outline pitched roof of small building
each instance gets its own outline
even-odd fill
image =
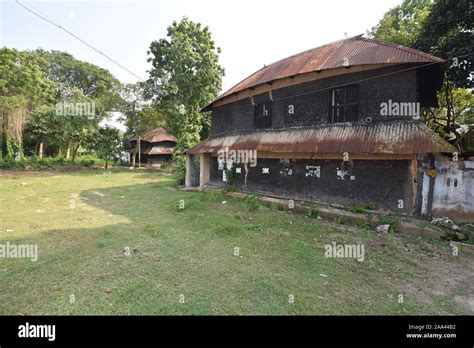
[[[161,147],[157,146],[153,146],[144,150],[145,151],[141,152],[147,155],[169,155],[174,153],[174,152],[173,148]]]
[[[152,143],[167,141],[173,142],[177,142],[177,139],[173,136],[169,134],[168,134],[166,130],[160,127],[161,128],[156,128],[152,130],[147,133],[142,137],[141,136],[141,140]],[[129,140],[136,141],[137,139],[136,135]]]
[[[411,63],[441,63],[445,60],[414,49],[399,45],[366,38],[360,35],[338,41],[314,48],[291,56],[264,67],[243,80],[236,85],[220,95],[216,100],[204,109],[207,110],[214,103],[228,96],[250,88],[254,88],[257,86],[286,78],[292,78],[298,75],[345,67],[387,64],[387,65]],[[352,72],[348,69],[347,73]]]
[[[225,148],[232,150],[256,150],[260,152],[289,153],[340,153],[347,152],[354,153],[403,154],[453,152],[457,151],[454,147],[443,139],[421,121],[393,121],[368,124],[354,124],[344,123],[305,127],[297,127],[280,129],[257,130],[242,134],[228,135],[220,137],[212,137],[187,150],[187,154],[208,153],[214,153]]]

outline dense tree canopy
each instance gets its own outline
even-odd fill
[[[99,157],[105,160],[105,166],[107,170],[108,164],[115,159],[119,158],[122,150],[122,137],[120,132],[118,129],[109,127],[99,129],[97,134],[89,140],[90,144],[90,148],[94,150]]]
[[[474,2],[467,0],[440,0],[433,2],[429,0],[405,0],[402,4],[395,7],[387,12],[378,25],[373,28],[369,35],[377,39],[408,46],[446,59],[446,74],[443,86],[438,95],[440,109],[424,108],[422,116],[424,121],[444,137],[458,144],[462,144],[465,131],[463,124],[472,124],[474,120],[472,85],[472,60],[474,56]]]
[[[412,0],[408,1],[405,1],[401,4],[391,9],[385,13],[382,19],[372,30],[370,34],[377,39],[384,41],[391,42],[410,47],[414,47],[414,43],[419,37],[424,27],[430,12],[431,0]]]
[[[431,5],[429,15],[423,25],[419,34],[413,42],[413,46],[423,51],[429,52],[442,58],[450,59],[450,63],[448,73],[449,80],[453,82],[456,87],[473,87],[472,75],[474,54],[474,2],[471,0],[438,0]]]
[[[88,138],[99,130],[99,122],[109,117],[110,112],[117,110],[122,100],[120,96],[120,82],[108,71],[92,64],[78,60],[68,53],[56,51],[49,52],[36,49],[35,54],[41,57],[41,68],[44,74],[55,85],[55,100],[56,106],[55,110],[45,107],[33,114],[33,118],[28,126],[28,131],[37,138],[39,144],[38,148],[42,149],[45,142],[65,151],[67,157],[71,151],[73,160],[81,147]],[[68,105],[72,106],[73,112],[62,112]],[[83,112],[82,106],[87,106],[87,112]]]
[[[472,71],[472,65],[474,42],[474,3],[469,0],[439,0],[434,2],[430,0],[405,0],[402,4],[395,7],[387,12],[377,26],[373,27],[370,35],[374,38],[403,45],[427,52],[445,59],[449,59],[448,72],[449,79],[459,87],[472,87],[472,81],[469,77]]]
[[[53,98],[53,84],[43,73],[40,67],[41,61],[40,57],[30,52],[22,52],[14,49],[0,48],[0,98],[2,149],[2,157],[12,157],[22,154],[22,136],[24,127],[32,110],[42,104],[52,102]]]
[[[152,98],[164,115],[169,132],[177,136],[181,144],[185,147],[192,145],[199,141],[203,132],[208,131],[209,119],[210,115],[199,111],[214,99],[220,91],[222,78],[224,72],[218,61],[220,50],[213,41],[209,29],[184,17],[180,22],[174,22],[168,28],[167,37],[151,43],[148,60],[152,63],[148,85],[148,96]]]

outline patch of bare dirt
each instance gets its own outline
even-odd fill
[[[433,293],[439,295],[443,294],[453,298],[455,302],[468,309],[474,314],[474,250],[466,248],[459,250],[459,256],[447,255],[433,264],[433,270],[436,277],[432,283],[432,289]]]
[[[459,256],[454,256],[449,249],[439,250],[433,247],[433,254],[423,256],[430,258],[429,264],[426,275],[423,277],[423,281],[407,282],[406,287],[408,293],[417,296],[418,300],[429,305],[431,300],[429,295],[442,295],[452,299],[456,303],[474,314],[474,250],[465,248],[463,251],[459,251]]]

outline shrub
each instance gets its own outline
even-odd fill
[[[359,204],[355,202],[350,202],[344,206],[344,209],[347,211],[357,213],[363,213],[367,210],[372,210],[376,207],[374,205],[370,203],[363,205]]]
[[[102,159],[92,155],[87,155],[83,156],[77,157],[75,162],[79,165],[88,167],[93,166],[101,166],[105,165],[105,160]]]
[[[3,169],[17,169],[21,163],[16,161],[15,160],[10,158],[5,158],[7,159],[0,159],[0,168]]]
[[[222,194],[222,193],[214,191],[209,191],[211,192],[202,192],[200,195],[200,200],[202,201],[221,202],[224,200],[225,200],[225,198]]]
[[[105,161],[95,156],[88,155],[86,156],[77,157],[75,162],[68,160],[61,156],[55,157],[48,157],[40,158],[36,156],[32,157],[27,157],[23,158],[19,161],[17,161],[12,158],[0,158],[0,169],[34,169],[51,168],[58,165],[72,165],[83,166],[104,165]]]
[[[317,210],[310,209],[308,213],[308,216],[311,218],[315,218],[319,220],[322,220],[322,218]]]
[[[263,224],[253,223],[255,224],[251,224],[247,225],[247,229],[251,231],[254,231],[259,232],[263,231],[264,227],[264,225]]]
[[[254,195],[249,195],[243,200],[243,204],[247,211],[252,212],[256,211],[261,205],[261,203],[259,199]]]
[[[370,214],[369,213],[365,220],[360,226],[360,227],[371,230],[376,228],[377,226],[386,224],[390,225],[389,232],[398,233],[399,231],[397,227],[400,221],[400,218],[395,216],[377,216],[376,218],[376,222],[372,222],[372,215]]]
[[[399,223],[399,218],[395,216],[379,216],[377,219],[378,222],[377,225],[382,225],[386,224],[390,225],[390,227],[389,232],[398,233],[399,231],[397,227],[397,226]]]

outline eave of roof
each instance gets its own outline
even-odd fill
[[[187,154],[209,153],[214,154],[225,148],[232,150],[256,150],[260,152],[289,153],[342,153],[403,154],[452,152],[457,151],[453,146],[444,140],[421,121],[398,120],[400,121],[383,122],[368,124],[335,124],[313,127],[300,127],[281,129],[260,130],[244,134],[239,134],[210,138],[187,150]]]
[[[169,155],[174,153],[172,152],[174,152],[172,148],[163,147],[153,146],[155,147],[151,147],[144,150],[143,153],[149,155]]]

